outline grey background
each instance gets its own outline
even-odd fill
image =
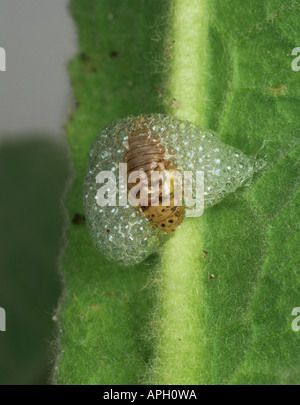
[[[56,324],[52,318],[62,291],[62,286],[58,262],[64,241],[63,232],[65,220],[62,197],[70,177],[71,170],[68,151],[62,126],[68,118],[68,110],[73,100],[67,72],[67,64],[76,51],[76,31],[67,8],[68,0],[0,0],[0,46],[6,49],[7,63],[7,72],[0,72],[0,306],[6,310],[6,332],[0,332],[0,384],[44,384],[49,382],[55,354]]]
[[[67,9],[68,0],[0,0],[0,46],[6,50],[6,72],[0,72],[0,138],[15,136],[21,137],[30,132],[48,133],[54,135],[61,136],[61,127],[66,117],[67,110],[71,100],[71,92],[66,67],[68,61],[76,51],[76,35],[72,20]]]

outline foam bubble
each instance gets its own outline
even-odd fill
[[[214,133],[201,128],[195,124],[159,114],[152,114],[139,117],[130,117],[112,123],[102,130],[94,142],[90,150],[90,164],[84,185],[84,206],[88,228],[96,248],[108,258],[126,266],[139,263],[159,248],[170,235],[159,229],[152,226],[146,218],[140,216],[138,211],[133,206],[98,206],[97,201],[97,191],[103,184],[97,184],[96,177],[100,171],[112,171],[116,176],[116,200],[118,205],[119,191],[118,165],[123,161],[125,151],[128,146],[128,135],[134,126],[138,125],[140,118],[146,126],[150,138],[154,132],[166,151],[165,156],[166,160],[171,159],[175,162],[178,171],[204,171],[204,207],[211,206],[219,202],[228,194],[232,192],[245,183],[262,164],[254,158],[249,157],[232,147],[222,143]],[[193,198],[195,192],[193,187]]]

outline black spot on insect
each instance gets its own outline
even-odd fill
[[[160,225],[163,227],[165,227],[165,224],[163,223]]]
[[[119,52],[115,50],[112,50],[110,53],[110,57],[113,58],[117,58],[119,56]]]
[[[169,220],[169,223],[173,223],[173,220]]]
[[[85,216],[81,214],[77,213],[73,216],[72,223],[75,225],[79,225],[85,222]]]

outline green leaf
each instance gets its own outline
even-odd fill
[[[67,198],[70,222],[67,245],[62,263],[66,280],[66,294],[60,309],[60,347],[54,381],[65,384],[295,384],[300,382],[299,333],[292,331],[292,308],[299,306],[300,295],[299,266],[299,185],[300,171],[299,114],[300,102],[298,93],[300,74],[291,69],[291,52],[299,40],[298,1],[249,1],[246,6],[235,0],[228,1],[166,0],[144,1],[90,0],[88,9],[81,0],[72,0],[72,13],[78,25],[80,52],[69,68],[77,105],[67,128],[69,142],[72,150],[76,177]],[[215,130],[223,141],[249,154],[264,158],[267,163],[266,169],[255,177],[252,185],[239,190],[214,207],[206,210],[202,217],[186,219],[159,254],[132,268],[123,268],[106,260],[94,249],[82,216],[82,182],[88,166],[88,149],[100,129],[116,118],[150,112],[165,112]]]

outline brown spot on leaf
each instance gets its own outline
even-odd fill
[[[286,94],[287,86],[283,84],[280,85],[276,87],[271,87],[268,89],[268,93],[274,96],[282,96]]]
[[[172,54],[171,53],[172,48],[174,47],[175,41],[174,39],[169,46],[165,48],[165,53],[168,55]]]
[[[161,97],[159,98],[163,97],[163,94],[161,88],[157,88],[158,97]]]
[[[176,109],[178,109],[181,105],[180,101],[178,101],[178,100],[174,98],[174,99],[171,100],[170,103],[171,108]]]
[[[114,295],[114,291],[107,291],[109,292],[105,292],[105,295],[109,296],[113,296]]]

